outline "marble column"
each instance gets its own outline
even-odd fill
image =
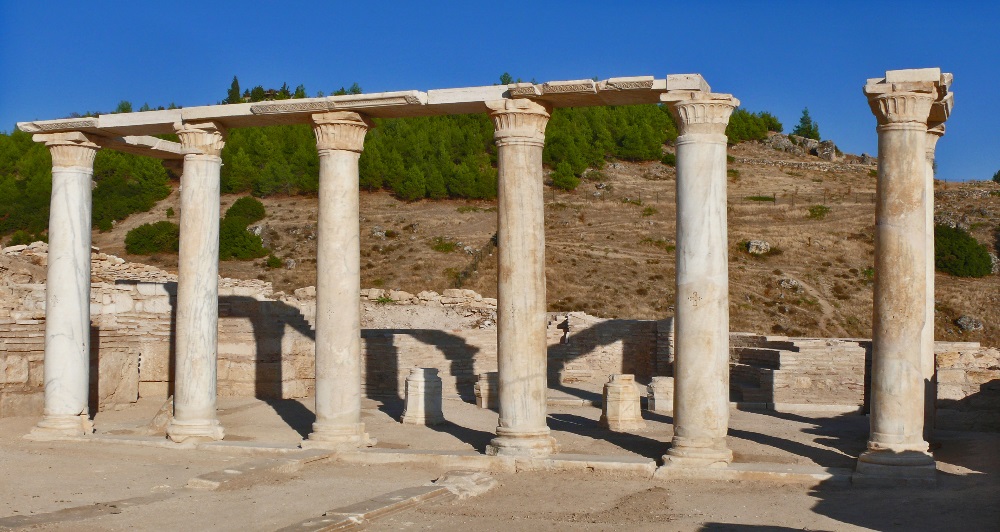
[[[181,124],[177,128],[177,134],[185,152],[180,192],[180,233],[176,306],[174,397],[174,416],[167,428],[167,437],[176,442],[222,440],[225,434],[216,412],[218,316],[218,284],[221,151],[224,145],[224,131],[220,125],[210,122]]]
[[[498,294],[497,327],[499,387],[499,422],[496,435],[487,448],[487,454],[543,457],[555,452],[557,447],[546,424],[547,366],[544,210],[542,153],[550,109],[543,105],[529,100],[501,100],[486,103],[492,110],[499,163],[498,190]]]
[[[360,261],[359,162],[366,133],[373,124],[361,114],[350,112],[329,112],[312,116],[320,162],[319,175],[319,208],[317,224],[317,271],[315,328],[316,418],[312,432],[302,446],[312,448],[353,449],[371,444],[361,419]]]
[[[725,131],[730,115],[740,102],[731,96],[711,94],[701,98],[671,102],[670,108],[680,129],[680,135],[676,142],[677,166],[676,273],[674,395],[674,434],[671,445],[663,459],[665,466],[725,467],[733,456],[726,443],[729,414],[729,322],[727,212],[727,139]]]
[[[94,161],[98,146],[80,132],[36,136],[35,141],[44,141],[51,152],[53,162],[47,269],[44,371],[44,416],[29,436],[32,440],[91,434],[93,428],[89,413],[90,323],[92,182]]]
[[[927,295],[926,154],[927,120],[936,95],[928,90],[900,90],[893,86],[872,88],[870,84],[865,88],[871,108],[877,119],[879,165],[876,204],[874,309],[873,326],[872,401],[868,450],[860,456],[857,468],[859,475],[888,476],[886,466],[908,466],[913,473],[922,468],[933,476],[934,462],[923,436],[924,412],[924,357],[922,347]]]
[[[934,232],[934,170],[935,148],[940,137],[944,135],[945,127],[943,123],[933,124],[928,128],[925,143],[926,162],[925,175],[924,227],[925,235],[925,283],[926,287],[925,310],[925,321],[922,330],[920,346],[925,393],[924,394],[924,439],[928,441],[932,434],[935,422],[936,406],[936,365],[934,349],[935,307],[935,255]]]

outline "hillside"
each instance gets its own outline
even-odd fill
[[[871,327],[875,179],[869,174],[874,165],[831,163],[811,155],[789,155],[754,141],[730,147],[729,226],[732,330],[807,336],[868,337]],[[602,317],[655,318],[672,313],[674,262],[675,170],[658,162],[608,162],[601,181],[585,180],[573,193],[546,188],[547,296],[550,311],[582,310]],[[489,243],[496,230],[495,202],[460,200],[400,201],[386,192],[361,192],[362,286],[402,289],[412,293],[454,287],[458,282],[488,297],[496,297],[496,263]],[[284,292],[315,284],[315,197],[264,197],[268,215],[260,224],[265,244],[289,264],[285,268],[267,269],[263,260],[221,263],[220,272],[224,277],[265,279]],[[1000,293],[996,274],[979,279],[961,279],[938,273],[936,335],[939,340],[981,341],[988,345],[1000,345]],[[985,182],[939,183],[936,192],[938,218],[967,225],[975,237],[996,252],[1000,196],[1000,186]],[[111,254],[176,270],[176,255],[127,256],[123,243],[127,230],[143,223],[163,220],[168,207],[178,210],[176,191],[149,212],[131,216],[106,233],[94,232],[94,245]],[[765,239],[773,248],[770,256],[751,257],[740,242]],[[984,330],[963,332],[954,321],[964,314],[982,321]],[[821,220],[808,218],[808,208],[825,204],[830,210]],[[453,251],[436,251],[434,244],[455,243]],[[224,196],[223,211],[240,196]],[[777,201],[758,201],[748,198],[777,195]]]

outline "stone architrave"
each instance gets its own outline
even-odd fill
[[[934,482],[935,464],[924,437],[925,364],[922,346],[927,309],[927,226],[926,221],[927,185],[926,144],[931,107],[949,84],[937,69],[886,72],[886,79],[869,80],[864,91],[878,123],[879,160],[876,213],[872,375],[871,381],[872,397],[868,450],[859,457],[855,480],[904,477],[911,481]]]
[[[225,432],[216,413],[218,326],[218,282],[221,151],[224,145],[225,131],[220,125],[210,122],[177,124],[176,133],[185,152],[180,192],[180,224],[176,310],[176,355],[174,383],[174,416],[166,430],[167,436],[174,442],[222,440]]]
[[[673,410],[674,392],[674,377],[657,376],[652,378],[652,382],[648,386],[648,410],[660,413],[672,414]]]
[[[666,466],[725,467],[733,458],[726,442],[729,414],[729,322],[727,212],[726,195],[727,139],[725,131],[729,118],[739,102],[729,94],[691,93],[684,100],[673,100],[669,92],[662,98],[668,102],[681,132],[677,140],[677,218],[675,332],[674,399],[674,437],[663,461]]]
[[[551,112],[547,106],[529,99],[487,101],[495,127],[495,138],[498,149],[498,280],[497,341],[499,384],[499,420],[497,435],[487,448],[487,454],[544,457],[556,451],[556,443],[546,424],[547,365],[543,179],[542,156],[545,129]]]
[[[476,403],[480,408],[487,409],[496,409],[498,401],[498,388],[499,376],[498,372],[486,372],[478,375],[477,381],[474,385],[474,392],[476,399]]]
[[[312,434],[301,445],[305,448],[354,449],[372,444],[361,421],[361,386],[360,283],[359,159],[368,129],[373,126],[371,121],[356,112],[336,111],[312,115],[320,162],[319,177],[319,208],[317,226],[317,270],[315,330],[316,416]]]
[[[405,382],[405,410],[400,421],[405,424],[434,425],[446,422],[442,411],[442,381],[438,374],[439,370],[435,368],[412,368]]]
[[[44,416],[28,436],[34,440],[91,434],[93,430],[89,409],[91,249],[91,226],[93,165],[98,145],[82,133],[35,135],[34,140],[45,143],[52,156],[52,183],[47,266],[44,371]]]
[[[615,431],[628,431],[642,429],[646,426],[641,414],[640,394],[635,382],[634,375],[628,374],[612,374],[603,389],[602,400],[602,414],[599,420],[599,426]]]

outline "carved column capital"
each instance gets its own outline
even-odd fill
[[[904,125],[926,127],[931,108],[936,98],[934,94],[927,92],[903,91],[894,91],[881,94],[869,95],[869,102],[871,109],[877,120],[879,126]]]
[[[926,156],[929,161],[933,161],[935,157],[935,151],[937,142],[945,133],[945,127],[944,123],[939,123],[937,124],[931,124],[928,128],[925,143]]]
[[[214,122],[201,122],[197,123],[185,123],[175,125],[175,129],[183,149],[206,155],[220,156],[222,150],[225,144],[226,132],[222,126]]]
[[[680,135],[695,134],[709,134],[724,135],[731,115],[734,110],[739,104],[739,100],[728,95],[713,95],[709,97],[668,102],[669,108],[677,123]]]
[[[51,154],[53,167],[83,167],[92,169],[97,151],[100,147],[91,136],[78,132],[70,132],[66,133],[42,134],[32,135],[35,142],[44,142]]]
[[[487,107],[491,109],[490,115],[495,127],[495,140],[498,146],[513,143],[525,144],[544,145],[546,125],[551,115],[551,108],[544,104],[525,99],[486,101]]]
[[[338,150],[351,151],[359,153],[363,151],[366,132],[374,126],[373,122],[365,116],[355,112],[338,111],[316,114],[311,116],[318,150]]]

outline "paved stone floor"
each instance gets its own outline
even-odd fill
[[[565,529],[602,530],[625,528],[641,530],[809,529],[834,530],[873,529],[1000,529],[1000,434],[944,432],[938,434],[939,486],[935,488],[855,489],[841,482],[810,485],[752,481],[656,480],[636,474],[569,471],[493,473],[500,486],[476,498],[426,504],[369,524],[372,529],[507,530]],[[48,530],[100,530],[189,528],[219,530],[273,530],[402,488],[425,485],[450,469],[443,465],[391,464],[371,465],[318,461],[293,472],[259,474],[251,483],[207,492],[184,488],[191,478],[262,459],[240,448],[215,450],[177,449],[154,437],[145,442],[156,446],[109,442],[32,442],[21,439],[36,420],[25,418],[0,419],[0,529],[27,526]],[[729,442],[738,464],[785,464],[821,468],[850,468],[865,444],[867,419],[860,415],[794,414],[732,410]],[[456,399],[444,400],[445,425],[428,427],[398,424],[401,404],[364,400],[363,421],[380,448],[481,453],[496,426],[496,413]],[[648,427],[633,433],[614,433],[597,427],[600,409],[589,406],[549,405],[549,424],[564,453],[659,459],[671,437],[670,417],[643,411]],[[310,401],[219,400],[219,407],[228,440],[236,445],[293,446],[309,429],[312,419]],[[143,401],[123,409],[99,413],[95,421],[99,434],[121,438],[145,435],[160,402]]]

